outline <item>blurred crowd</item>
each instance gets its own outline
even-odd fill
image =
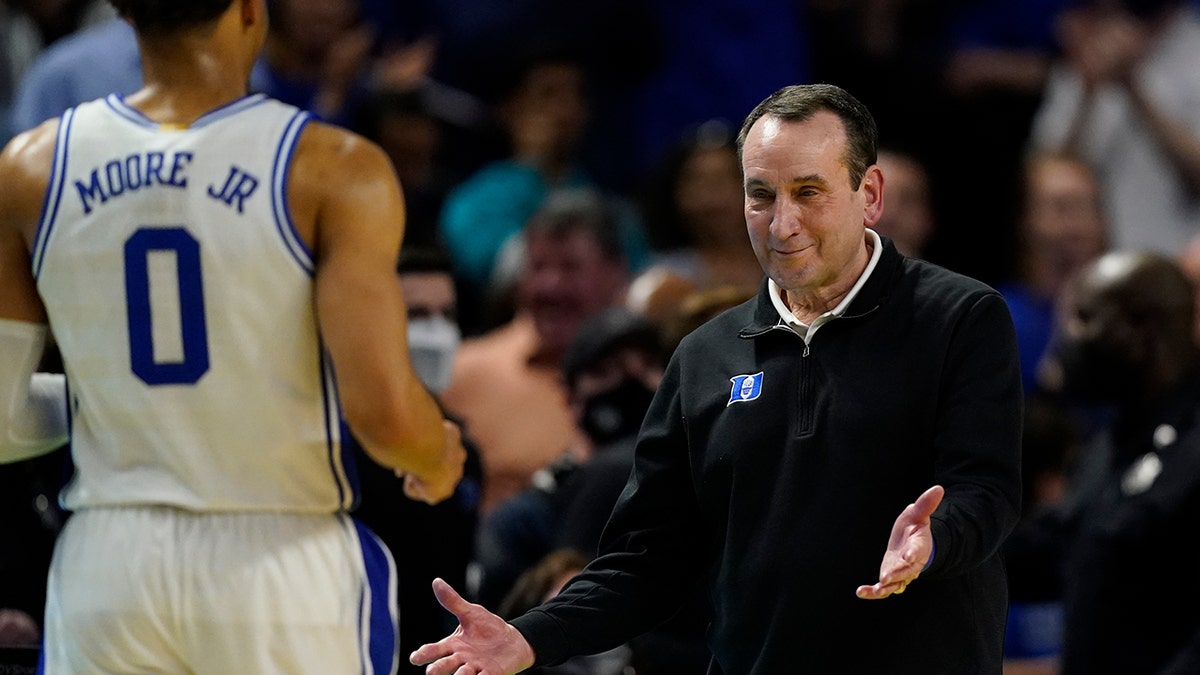
[[[491,610],[510,616],[548,596],[590,557],[632,461],[632,440],[674,345],[693,327],[752,296],[764,278],[746,235],[736,134],[744,115],[769,92],[796,81],[837,83],[864,101],[878,119],[886,196],[878,231],[908,254],[991,283],[1008,301],[1017,328],[1027,400],[1025,513],[1034,515],[1063,501],[1088,440],[1104,427],[1109,411],[1085,405],[1057,389],[1053,364],[1045,358],[1061,332],[1063,298],[1081,269],[1112,250],[1152,251],[1170,259],[1197,285],[1200,276],[1200,0],[756,0],[674,0],[567,3],[544,0],[270,0],[271,32],[250,86],[359,133],[385,148],[404,188],[408,225],[398,275],[409,305],[412,350],[419,373],[450,415],[460,420],[475,455],[455,502],[442,507],[386,504],[403,496],[366,498],[362,514],[392,547],[402,571],[401,634],[407,650],[452,630],[427,590],[434,575],[449,579]],[[103,0],[0,0],[0,142],[85,100],[140,87],[140,66],[132,32]],[[0,468],[0,645],[37,644],[50,546],[66,515],[54,507],[63,464],[61,454]],[[1014,536],[1009,639],[1012,673],[1055,673],[1064,626],[1061,579],[1052,547],[1038,546],[1038,528]],[[704,673],[702,598],[695,609],[628,648],[565,664],[554,673]],[[447,537],[452,546],[428,546],[430,537]]]

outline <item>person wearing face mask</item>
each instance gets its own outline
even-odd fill
[[[559,513],[558,543],[594,556],[606,518],[626,482],[633,464],[633,451],[638,431],[663,374],[665,363],[661,338],[655,325],[643,316],[621,307],[614,307],[600,313],[586,323],[563,357],[563,375],[567,388],[569,405],[577,424],[592,444],[591,454],[562,480],[556,495]]]
[[[645,316],[619,307],[603,311],[585,326],[564,357],[564,376],[568,389],[568,400],[578,424],[593,444],[592,454],[561,480],[556,496],[558,519],[556,548],[580,551],[590,558],[597,554],[602,532],[633,468],[637,435],[665,369],[668,353],[662,334]],[[630,641],[631,664],[639,675],[682,675],[706,673],[710,656],[704,637],[710,614],[702,589],[697,588],[689,604],[660,627]]]
[[[1061,535],[1047,538],[1063,548],[1051,552],[1061,564],[1065,624],[1061,675],[1118,673],[1126,675],[1200,672],[1200,618],[1193,609],[1200,600],[1200,588],[1188,581],[1200,566],[1200,547],[1192,534],[1200,530],[1200,353],[1193,337],[1195,309],[1190,281],[1171,258],[1158,253],[1124,250],[1106,254],[1081,271],[1068,289],[1050,369],[1057,376],[1052,383],[1065,400],[1088,407],[1101,406],[1107,410],[1106,422],[1071,467],[1069,488],[1056,519],[1049,524]]]
[[[440,395],[449,385],[453,370],[454,357],[462,340],[462,334],[457,318],[457,293],[448,258],[439,249],[414,247],[403,250],[397,272],[403,294],[409,301],[407,334],[414,368],[424,384],[434,395]]]
[[[480,596],[485,605],[494,597],[506,597],[521,576],[553,551],[573,550],[590,559],[596,555],[603,528],[632,470],[637,435],[664,371],[668,354],[658,327],[644,315],[619,305],[598,312],[582,325],[562,356],[562,374],[573,419],[591,446],[585,459],[576,461],[570,453],[537,474],[531,487],[502,503],[487,517],[480,533],[480,559],[483,564]],[[692,608],[658,629],[630,643],[633,667],[641,675],[698,675],[707,671],[709,655],[702,636],[708,617],[699,593]],[[569,660],[565,667],[579,665]]]
[[[577,452],[567,452],[533,475],[529,487],[502,501],[482,522],[478,548],[481,576],[478,595],[482,604],[498,607],[520,575],[561,544],[589,556],[594,555],[602,526],[629,474],[636,435],[665,366],[660,337],[654,325],[645,317],[616,305],[586,319],[565,349],[560,363],[570,414],[589,446],[583,461]]]
[[[464,583],[473,557],[482,479],[478,450],[464,427],[463,445],[467,452],[463,477],[452,496],[434,507],[405,498],[393,472],[361,457],[358,463],[362,497],[355,514],[384,540],[392,551],[398,571],[406,581],[397,587],[401,653],[445,631],[451,619],[426,590],[434,578],[448,575]],[[436,400],[448,385],[456,351],[461,340],[457,317],[457,297],[449,260],[439,248],[407,244],[401,250],[396,276],[407,307],[407,336],[412,365],[419,378]],[[399,673],[418,673],[422,670],[401,662]],[[413,547],[413,541],[437,541],[437,546]]]

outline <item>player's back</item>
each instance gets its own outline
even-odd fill
[[[79,106],[62,117],[48,195],[33,249],[34,272],[67,372],[72,414],[72,451],[76,472],[63,497],[68,507],[154,502],[204,510],[336,511],[352,504],[350,468],[343,463],[341,419],[330,365],[321,345],[313,306],[314,258],[292,225],[287,206],[287,166],[308,115],[263,96],[249,96],[205,115],[186,129],[160,127],[114,96]]]

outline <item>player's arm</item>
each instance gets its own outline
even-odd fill
[[[332,357],[345,419],[372,459],[413,477],[422,484],[434,501],[449,496],[461,475],[464,454],[457,434],[446,430],[441,410],[412,369],[406,335],[406,309],[394,272],[404,228],[404,206],[400,189],[389,160],[379,147],[343,130],[312,122],[301,137],[292,168],[290,203],[298,224],[312,222],[312,242],[317,262],[316,283],[316,306],[321,333]]]
[[[66,443],[68,431],[64,377],[56,374],[35,373],[49,333],[45,309],[37,293],[30,260],[30,247],[48,182],[58,122],[53,121],[18,136],[0,154],[0,246],[0,463],[21,460],[51,451]]]

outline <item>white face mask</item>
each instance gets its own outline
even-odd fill
[[[461,340],[461,333],[459,327],[444,316],[432,316],[410,319],[408,323],[407,335],[413,367],[425,386],[435,393],[441,393],[450,385],[454,357]]]

